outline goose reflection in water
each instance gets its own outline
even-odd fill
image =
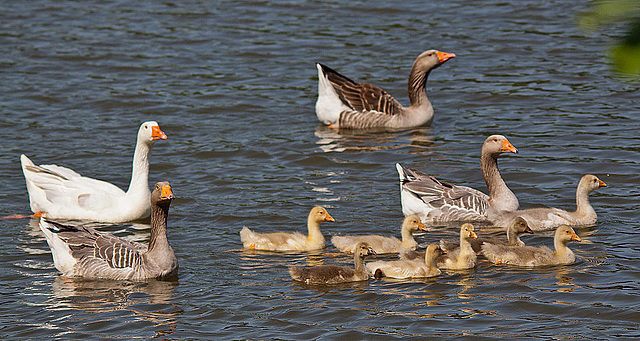
[[[65,309],[80,310],[91,313],[101,314],[106,319],[112,316],[115,321],[119,315],[110,315],[104,313],[123,310],[132,312],[134,316],[152,323],[156,325],[173,326],[177,323],[176,316],[182,314],[183,310],[173,303],[174,292],[178,285],[178,281],[168,281],[150,280],[141,282],[106,280],[86,280],[59,276],[52,282],[52,288],[55,299],[50,301],[53,309]]]
[[[339,130],[328,128],[326,125],[317,127],[314,135],[319,139],[315,142],[323,152],[365,151],[366,152],[384,150],[393,150],[408,147],[412,147],[410,154],[426,154],[430,153],[430,149],[436,145],[434,142],[435,138],[431,133],[431,128],[424,127],[405,130],[394,131],[384,130],[353,130],[343,129]]]

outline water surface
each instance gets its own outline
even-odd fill
[[[180,281],[139,283],[73,280],[59,276],[35,220],[0,220],[0,333],[8,338],[115,339],[323,339],[460,338],[604,339],[638,337],[640,317],[638,190],[640,162],[638,84],[618,79],[611,71],[603,51],[621,33],[615,27],[594,32],[582,32],[575,23],[586,5],[560,1],[411,2],[355,1],[243,1],[146,3],[113,1],[54,1],[6,2],[0,15],[0,73],[0,116],[2,185],[0,215],[30,212],[19,157],[24,152],[36,163],[65,165],[85,175],[128,186],[136,130],[142,121],[157,120],[170,139],[155,143],[149,181],[170,180],[177,197],[170,210],[169,237],[180,263]],[[505,134],[521,153],[500,158],[501,173],[524,207],[547,206],[574,209],[576,184],[584,173],[594,173],[609,185],[590,196],[599,217],[598,225],[577,230],[584,242],[570,244],[579,259],[574,265],[531,270],[492,266],[483,260],[471,271],[447,272],[437,278],[411,281],[381,280],[330,287],[308,287],[291,281],[286,270],[289,265],[350,264],[351,258],[337,254],[331,245],[324,252],[283,254],[230,251],[241,247],[238,233],[243,225],[260,231],[303,230],[310,207],[323,204],[338,222],[322,224],[325,236],[362,233],[397,234],[402,220],[395,162],[399,162],[453,182],[486,190],[479,169],[479,152],[483,139],[494,133]],[[331,130],[319,124],[314,113],[317,77],[314,62],[322,62],[355,79],[380,85],[406,105],[406,76],[415,57],[431,47],[458,55],[430,75],[427,89],[436,112],[434,126],[394,132],[363,133]],[[104,230],[138,240],[148,238],[145,223],[102,225]],[[416,237],[422,246],[443,238],[455,238],[456,228],[435,228]],[[550,232],[524,237],[529,245],[551,244]]]

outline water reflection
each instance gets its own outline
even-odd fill
[[[174,291],[178,285],[178,281],[164,281],[152,280],[141,282],[102,280],[87,280],[58,276],[51,285],[55,299],[50,300],[51,309],[64,309],[81,310],[85,312],[101,314],[123,310],[130,311],[134,316],[157,325],[165,325],[170,326],[176,324],[176,316],[184,311],[172,303]]]
[[[316,128],[315,136],[319,138],[316,144],[325,152],[339,152],[352,151],[350,152],[388,150],[411,147],[410,154],[423,154],[436,145],[434,136],[431,135],[431,128],[422,127],[409,130],[395,131],[385,131],[377,130],[373,131],[365,130],[344,130],[334,129],[321,125]]]
[[[326,257],[331,257],[331,254],[326,254],[321,250],[308,251],[303,253],[297,252],[281,252],[257,250],[242,249],[238,250],[228,250],[231,251],[239,251],[242,263],[239,268],[246,272],[249,271],[264,271],[258,269],[271,269],[275,267],[304,266],[315,266],[325,264]],[[299,264],[302,260],[307,264]]]

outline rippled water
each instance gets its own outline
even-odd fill
[[[0,17],[0,73],[0,116],[2,185],[0,215],[30,212],[18,156],[24,152],[37,163],[53,163],[71,167],[82,174],[128,186],[136,129],[144,120],[155,119],[170,138],[154,145],[150,180],[170,180],[178,197],[171,207],[169,237],[180,262],[180,281],[135,283],[70,280],[59,276],[35,220],[0,220],[0,334],[8,338],[213,339],[383,339],[413,337],[444,337],[602,339],[638,337],[640,317],[638,190],[640,162],[638,84],[621,80],[611,73],[603,50],[620,32],[615,27],[593,32],[580,31],[575,22],[587,4],[559,1],[410,2],[356,1],[221,1],[217,2],[5,1]],[[240,251],[239,231],[244,225],[260,231],[303,230],[309,207],[324,204],[338,222],[323,224],[324,235],[366,233],[397,234],[402,219],[395,163],[399,162],[455,182],[485,190],[479,168],[479,149],[485,137],[494,133],[505,134],[521,153],[499,159],[502,173],[524,208],[543,205],[572,209],[575,204],[575,187],[582,174],[595,173],[610,186],[590,195],[600,220],[595,227],[577,230],[584,242],[570,244],[579,258],[575,265],[529,270],[492,266],[483,260],[473,271],[447,272],[437,278],[413,281],[378,280],[332,287],[309,287],[292,282],[286,270],[291,264],[352,263],[330,246],[322,253],[281,254]],[[458,55],[429,76],[428,93],[437,113],[433,127],[393,132],[336,132],[320,125],[315,116],[316,62],[322,62],[353,78],[378,84],[406,104],[406,78],[414,57],[432,47]],[[147,238],[146,224],[105,225],[104,229],[139,241]],[[422,246],[442,238],[455,238],[456,228],[438,228],[416,237]],[[527,236],[529,245],[551,244],[550,233]]]

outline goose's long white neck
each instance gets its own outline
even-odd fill
[[[142,195],[148,198],[150,194],[148,186],[149,160],[151,153],[152,144],[148,144],[138,140],[134,154],[132,168],[131,182],[127,191],[127,196],[135,196]]]

